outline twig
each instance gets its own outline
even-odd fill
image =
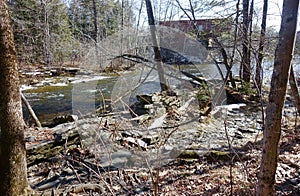
[[[252,79],[257,90],[258,96],[259,94],[260,102],[261,109],[262,119],[262,131],[264,130],[265,118],[265,113],[263,103],[263,96],[261,88],[259,88],[259,83],[258,85],[255,79]],[[259,135],[259,131],[255,138],[255,141],[256,143]]]
[[[230,195],[232,196],[233,194],[233,182],[234,184],[232,171],[233,165],[233,151],[231,142],[229,136],[227,128],[227,120],[225,117],[224,121],[224,125],[226,137],[228,145],[230,152],[231,159],[230,160],[230,172],[229,170],[230,174]]]
[[[86,168],[93,172],[105,185],[106,187],[112,195],[116,195],[115,194],[108,183],[104,180],[102,176],[93,169],[85,164],[85,163],[78,161],[74,159],[71,159],[66,157],[66,160],[75,162],[79,164],[80,165],[81,165]]]

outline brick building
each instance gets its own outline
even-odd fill
[[[200,32],[207,33],[217,33],[223,30],[223,31],[229,27],[229,25],[225,25],[225,20],[223,19],[199,19],[194,21],[188,20],[182,20],[164,21],[160,21],[159,24],[160,25],[173,28],[178,29],[181,31],[186,33],[191,32],[195,32],[195,26],[196,26],[198,31]]]

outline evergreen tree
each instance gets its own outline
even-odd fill
[[[69,4],[69,10],[68,14],[74,31],[73,30],[74,35],[82,39],[87,38],[95,40],[95,31],[97,31],[98,36],[99,40],[103,39],[119,30],[122,26],[122,22],[127,21],[126,26],[132,25],[133,16],[133,12],[130,11],[128,3],[123,3],[123,9],[122,7],[122,3],[112,0],[103,1],[105,0],[98,0],[94,2],[96,6],[93,5],[93,1],[85,0],[72,0]],[[97,18],[97,25],[94,24],[94,19],[95,15]],[[124,9],[127,14],[126,14],[124,18]],[[94,6],[96,9],[94,11]]]
[[[16,44],[18,60],[23,63],[30,64],[42,63],[48,65],[53,63],[57,64],[63,62],[71,56],[71,45],[72,35],[69,23],[68,18],[66,5],[60,0],[42,0],[44,1],[32,0],[25,1],[19,0],[15,0],[10,6],[13,20],[14,34]]]
[[[11,16],[13,25],[13,29],[16,48],[17,56],[18,61],[28,64],[35,63],[39,61],[43,51],[41,46],[43,38],[42,37],[42,32],[40,26],[38,17],[39,13],[39,9],[38,8],[35,0],[29,0],[25,1],[21,0],[15,0],[10,4]]]

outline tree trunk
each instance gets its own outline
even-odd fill
[[[293,52],[297,23],[299,0],[284,0],[280,32],[279,33],[279,41],[276,49],[275,56],[274,68],[272,76],[270,91],[269,96],[269,100],[266,111],[266,117],[263,141],[262,162],[261,162],[258,185],[256,194],[260,196],[269,195],[267,196],[275,195],[274,186],[278,155],[278,148],[281,132],[281,124],[282,112],[286,91],[288,79]]]
[[[264,55],[263,53],[265,40],[266,24],[267,15],[268,7],[268,0],[264,0],[263,11],[261,27],[260,38],[258,52],[258,57],[256,67],[256,71],[255,80],[258,87],[261,92],[262,78],[262,63]]]
[[[21,195],[25,195],[28,187],[26,168],[26,156],[24,134],[25,125],[22,116],[21,100],[19,86],[18,70],[16,64],[16,55],[12,31],[10,23],[10,19],[6,3],[6,0],[0,0],[0,95],[0,126],[1,130],[0,141],[0,191],[1,195],[13,195],[17,196]]]
[[[243,11],[242,9],[243,17],[243,26],[242,30],[243,34],[242,55],[241,69],[242,71],[242,79],[246,82],[250,82],[250,78],[251,74],[250,70],[250,66],[249,47],[249,41],[248,37],[249,23],[249,0],[243,0]]]
[[[235,22],[234,35],[234,39],[232,51],[230,58],[230,64],[229,62],[230,71],[233,66],[235,54],[237,46],[237,39],[238,27],[240,12],[239,8],[240,2],[240,0],[237,0],[236,7],[236,13]],[[236,86],[235,81],[233,78],[231,82],[233,88],[236,89]],[[232,71],[229,72],[231,73],[227,73],[228,75],[232,77]]]
[[[96,0],[94,0],[92,1],[93,5],[93,19],[94,29],[93,36],[95,47],[95,53],[96,65],[99,65],[100,68],[102,68],[100,63],[99,54],[98,44],[99,42],[98,21],[98,14],[97,9]]]
[[[151,2],[150,0],[144,0],[146,1],[146,5],[148,18],[148,23],[150,27],[151,35],[153,46],[154,53],[155,57],[155,61],[157,65],[157,70],[159,77],[161,89],[163,91],[168,91],[169,89],[165,78],[161,54],[160,49],[160,48],[158,45],[156,34],[156,30],[153,13]]]
[[[94,29],[94,33],[93,38],[96,44],[98,43],[98,22],[97,20],[98,16],[97,11],[96,0],[94,0],[92,1],[93,5],[93,17]]]
[[[297,82],[295,78],[293,67],[292,65],[291,67],[289,81],[290,86],[291,88],[292,94],[294,101],[294,105],[297,109],[298,115],[300,115],[300,99],[298,87]]]
[[[50,67],[51,63],[51,54],[50,50],[51,44],[50,28],[49,24],[48,11],[48,6],[47,1],[44,0],[40,3],[42,3],[44,14],[44,37],[44,47],[45,65],[48,67]]]
[[[215,42],[218,46],[219,50],[221,53],[223,60],[223,62],[225,66],[227,73],[225,78],[224,79],[225,84],[227,84],[228,79],[229,80],[231,84],[234,89],[236,88],[236,84],[232,74],[232,63],[229,64],[228,56],[226,51],[224,47],[219,41],[217,38],[218,37],[213,36],[214,43]],[[222,75],[222,72],[219,73]]]
[[[248,44],[248,51],[247,56],[246,60],[247,58],[248,73],[247,77],[249,77],[249,79],[246,79],[250,81],[252,69],[251,66],[251,54],[252,50],[251,49],[253,28],[253,22],[254,6],[254,0],[251,0],[250,8],[249,12],[248,21],[248,40],[247,38]]]

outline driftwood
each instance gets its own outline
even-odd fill
[[[32,108],[29,103],[26,99],[23,93],[21,91],[21,99],[22,101],[25,105],[29,113],[34,120],[37,126],[38,127],[42,127],[40,122],[38,118]]]
[[[181,73],[190,78],[200,83],[201,84],[206,84],[207,82],[205,78],[196,76],[187,72],[183,71],[181,71]]]

